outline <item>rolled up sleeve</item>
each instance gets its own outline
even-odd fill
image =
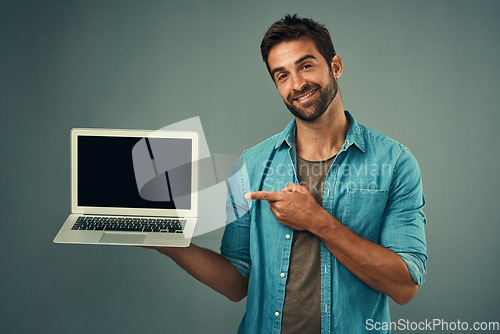
[[[250,274],[251,263],[250,254],[250,202],[244,198],[244,194],[250,191],[248,175],[244,162],[243,155],[236,163],[228,183],[228,192],[226,204],[226,225],[220,248],[220,254],[228,260],[237,270],[241,275],[248,278]]]
[[[251,263],[249,251],[249,247],[248,228],[247,228],[234,222],[226,226],[222,240],[220,249],[221,255],[227,259],[237,270],[241,275],[248,278],[250,274]]]
[[[427,251],[424,225],[426,224],[426,219],[423,209],[425,205],[425,201],[422,188],[422,183],[420,171],[416,159],[406,147],[400,154],[393,170],[391,186],[386,207],[382,219],[380,241],[381,245],[397,253],[404,261],[413,280],[420,286],[424,283],[426,275]]]

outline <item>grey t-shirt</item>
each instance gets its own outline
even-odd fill
[[[320,249],[320,240],[314,235],[306,231],[294,231],[285,295],[284,305],[282,315],[282,333],[286,334],[321,333],[321,272]],[[335,157],[322,161],[311,162],[298,157],[297,166],[297,176],[300,184],[306,186],[318,203],[322,205],[324,185],[327,173]]]

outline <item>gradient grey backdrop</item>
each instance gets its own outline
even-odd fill
[[[244,311],[245,301],[234,304],[188,276],[170,260],[152,251],[139,248],[54,245],[52,241],[70,209],[69,131],[73,127],[95,127],[156,129],[193,116],[200,116],[212,153],[238,153],[282,130],[291,118],[260,60],[259,43],[267,27],[286,13],[295,12],[324,22],[332,34],[335,47],[344,60],[344,72],[339,82],[345,106],[364,124],[398,140],[411,149],[420,163],[428,205],[426,209],[429,256],[427,281],[415,299],[405,306],[392,305],[393,321],[401,318],[413,321],[438,318],[447,321],[500,321],[500,252],[499,139],[499,1],[233,1],[0,1],[0,190],[1,267],[0,331],[4,333],[235,333]],[[195,243],[218,250],[221,230],[196,238]]]

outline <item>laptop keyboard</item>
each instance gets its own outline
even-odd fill
[[[76,221],[71,230],[84,230],[107,231],[120,231],[147,232],[170,233],[182,233],[185,224],[185,220],[158,218],[132,218],[89,216],[79,216]]]

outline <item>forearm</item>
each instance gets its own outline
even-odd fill
[[[248,279],[241,275],[239,273],[230,262],[219,254],[207,249],[191,244],[188,248],[165,247],[154,248],[161,253],[169,257],[188,273],[201,282],[235,302],[239,301],[245,297],[247,293],[248,283]]]
[[[319,237],[334,256],[350,271],[361,280],[372,288],[389,296],[399,304],[404,304],[410,301],[414,297],[418,290],[418,286],[413,280],[407,268],[405,263],[400,256],[391,250],[364,238],[360,237],[325,211],[326,214],[321,219],[322,223],[314,227],[311,231]]]

